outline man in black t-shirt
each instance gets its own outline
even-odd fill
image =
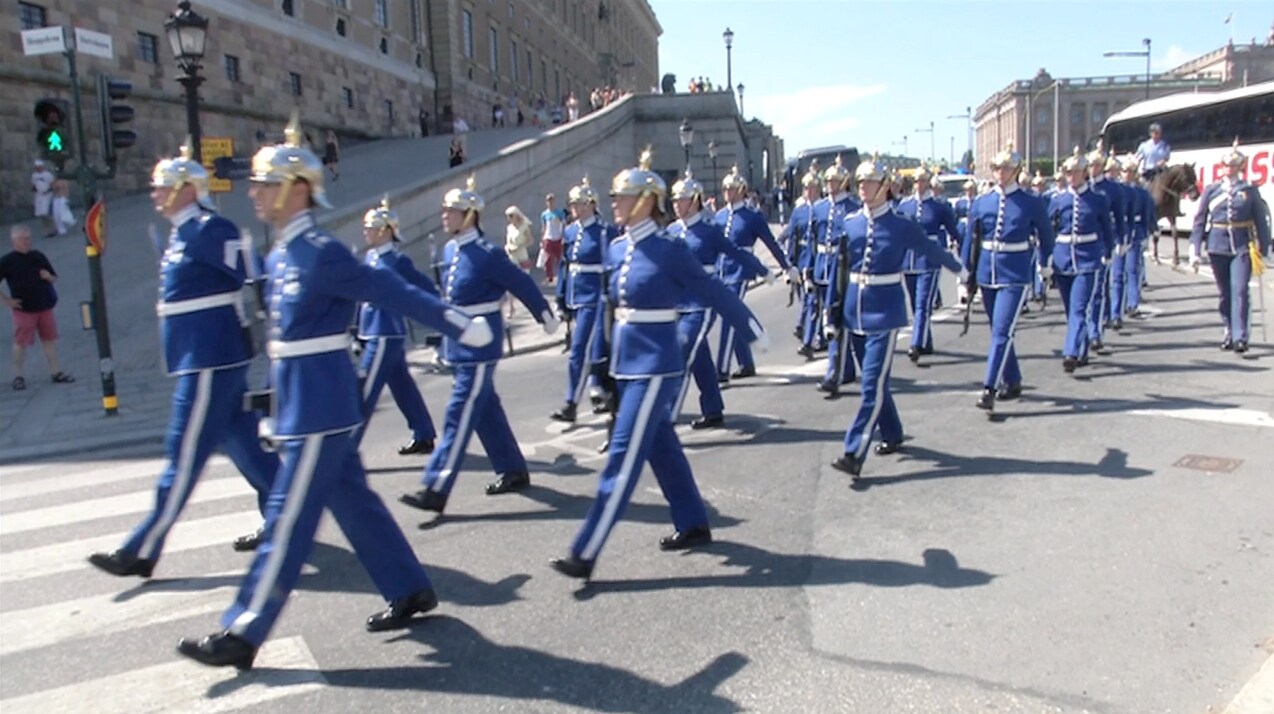
[[[53,286],[57,276],[46,256],[39,251],[31,249],[31,235],[29,227],[19,224],[12,228],[10,234],[13,251],[0,258],[0,282],[8,282],[10,296],[0,295],[0,300],[13,311],[14,325],[13,372],[12,388],[19,391],[26,388],[23,372],[26,349],[33,345],[38,334],[54,383],[71,383],[75,379],[59,369],[55,346],[58,335],[53,310],[58,298]]]

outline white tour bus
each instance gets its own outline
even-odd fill
[[[1151,123],[1161,124],[1164,138],[1172,148],[1169,164],[1191,163],[1195,165],[1197,184],[1200,190],[1219,179],[1221,157],[1229,151],[1237,137],[1240,149],[1248,158],[1246,180],[1257,187],[1268,205],[1274,207],[1274,80],[1238,89],[1219,92],[1177,94],[1136,103],[1111,116],[1103,128],[1103,146],[1112,147],[1121,155],[1131,153],[1148,137],[1148,128]],[[1185,198],[1181,207],[1183,215],[1176,224],[1177,230],[1189,232],[1197,209],[1196,202]]]

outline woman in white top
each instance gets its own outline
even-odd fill
[[[509,206],[505,212],[507,222],[506,233],[505,251],[509,258],[523,270],[529,272],[532,264],[528,250],[532,240],[531,226],[529,220],[517,206]],[[508,301],[508,310],[507,317],[512,318],[514,306],[512,301]],[[505,299],[509,298],[506,293]]]

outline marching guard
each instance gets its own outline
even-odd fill
[[[374,269],[361,263],[343,243],[317,228],[311,209],[315,206],[330,207],[323,188],[324,166],[304,145],[296,116],[285,131],[285,144],[262,147],[253,158],[250,195],[259,218],[274,225],[278,236],[267,261],[272,399],[272,416],[263,432],[281,455],[281,464],[268,499],[262,540],[233,604],[221,617],[221,631],[202,638],[182,638],[177,651],[203,664],[248,669],[283,608],[307,558],[323,511],[328,508],[389,607],[366,620],[366,630],[379,631],[402,627],[415,614],[436,608],[437,598],[427,574],[378,495],[369,488],[353,434],[361,424],[362,408],[357,375],[350,359],[348,329],[359,301],[387,304],[411,318],[474,347],[489,343],[493,335],[485,320],[445,307],[437,298],[403,281],[394,271]]]
[[[1106,196],[1093,190],[1088,179],[1088,159],[1076,148],[1075,153],[1064,162],[1062,167],[1068,182],[1067,188],[1054,195],[1049,204],[1048,215],[1057,232],[1051,260],[1057,276],[1057,283],[1068,325],[1062,349],[1064,371],[1072,374],[1077,367],[1088,365],[1090,343],[1088,337],[1091,320],[1089,313],[1100,302],[1092,299],[1101,289],[1101,270],[1115,250],[1116,243],[1110,207]]]
[[[922,354],[930,354],[934,352],[931,324],[939,290],[940,265],[930,260],[925,252],[909,251],[904,262],[904,275],[908,294],[914,313],[912,333],[908,356],[911,362],[918,363]],[[900,202],[898,212],[922,226],[927,239],[945,250],[948,245],[948,235],[953,240],[959,234],[951,204],[935,195],[931,188],[933,174],[929,167],[922,165],[914,175],[915,183],[914,193]]]
[[[1113,152],[1106,160],[1106,180],[1120,195],[1120,214],[1116,223],[1122,222],[1123,228],[1117,239],[1116,247],[1111,259],[1106,297],[1100,317],[1103,325],[1116,330],[1122,329],[1124,309],[1128,287],[1129,263],[1138,263],[1139,255],[1134,250],[1135,244],[1133,234],[1139,196],[1132,186],[1121,181],[1121,163]]]
[[[1270,215],[1269,208],[1255,187],[1245,180],[1246,155],[1239,150],[1237,137],[1232,149],[1222,160],[1224,175],[1221,180],[1208,186],[1200,197],[1190,239],[1190,265],[1197,270],[1201,251],[1206,248],[1219,294],[1219,310],[1224,328],[1221,349],[1244,353],[1249,347],[1251,314],[1249,288],[1254,260],[1260,260],[1271,252]]]
[[[1118,182],[1107,179],[1107,159],[1100,145],[1088,154],[1089,189],[1106,198],[1111,216],[1111,224],[1113,231],[1114,249],[1099,268],[1096,289],[1092,296],[1093,303],[1087,312],[1087,328],[1090,351],[1097,352],[1104,349],[1104,331],[1106,323],[1106,310],[1111,301],[1112,263],[1115,258],[1123,256],[1128,251],[1125,220],[1126,214],[1124,189]]]
[[[721,427],[724,423],[724,407],[716,370],[706,340],[714,319],[711,307],[693,290],[686,290],[682,300],[677,306],[677,330],[686,371],[670,420],[675,423],[680,415],[692,378],[700,392],[701,416],[690,423],[695,430]],[[672,205],[679,220],[669,225],[667,232],[671,237],[683,240],[690,248],[698,265],[702,265],[705,274],[716,280],[717,268],[723,257],[729,257],[743,267],[745,280],[760,278],[772,278],[767,268],[755,255],[740,248],[726,238],[721,227],[704,220],[703,187],[687,169],[682,179],[673,184]]]
[[[586,177],[568,192],[568,205],[575,219],[564,231],[564,264],[557,291],[559,311],[573,313],[574,325],[569,346],[567,387],[565,405],[550,416],[554,420],[572,423],[577,419],[577,406],[584,396],[591,367],[600,360],[600,351],[603,347],[602,277],[604,268],[603,259],[607,245],[618,234],[613,226],[601,222],[597,216],[598,196]]]
[[[358,339],[364,343],[359,368],[362,384],[363,408],[363,431],[367,427],[383,389],[388,385],[392,396],[412,432],[412,438],[397,451],[400,455],[425,454],[432,452],[435,446],[436,432],[432,419],[407,364],[405,342],[408,329],[403,316],[392,309],[371,303],[364,303],[360,309],[358,323]],[[409,257],[399,250],[399,220],[397,214],[391,211],[387,197],[380,205],[366,212],[363,223],[364,238],[369,248],[363,260],[370,268],[393,271],[410,284],[436,296],[438,292],[432,280],[417,270]]]
[[[647,460],[670,506],[675,532],[659,541],[661,550],[683,550],[712,542],[707,512],[671,420],[671,411],[686,372],[678,342],[676,308],[687,291],[694,293],[748,342],[766,335],[737,294],[710,277],[685,241],[673,239],[659,225],[664,219],[661,209],[667,190],[664,180],[650,170],[650,149],[645,150],[637,167],[621,171],[612,181],[611,194],[616,224],[625,232],[609,246],[607,257],[607,297],[614,314],[610,369],[616,380],[619,397],[607,461],[600,475],[598,494],[566,557],[551,560],[552,567],[568,577],[588,579],[611,530],[622,515]]]
[[[500,301],[507,291],[524,304],[549,335],[556,331],[559,321],[531,277],[510,260],[503,249],[486,240],[480,226],[480,214],[486,203],[476,191],[475,178],[470,176],[465,189],[452,189],[443,198],[442,222],[445,231],[454,236],[444,250],[443,300],[450,306],[467,314],[484,316],[496,339],[478,346],[444,337],[442,348],[445,361],[454,367],[453,392],[446,408],[442,436],[423,473],[421,490],[399,496],[402,503],[422,510],[442,513],[461,466],[471,436],[476,432],[498,477],[484,488],[488,496],[523,490],[530,485],[528,468],[494,387],[495,368],[503,354],[505,326]]]
[[[801,180],[803,194],[793,208],[787,230],[792,242],[791,261],[798,271],[801,278],[798,288],[801,300],[797,337],[802,343],[797,353],[811,361],[816,352],[826,348],[821,325],[822,313],[822,300],[813,281],[813,271],[818,245],[814,207],[821,197],[822,177],[813,165]]]
[[[721,183],[728,206],[717,212],[716,223],[722,226],[726,237],[743,250],[753,252],[758,239],[765,245],[791,281],[799,279],[774,237],[764,216],[746,204],[748,185],[746,178],[740,172],[735,165]],[[739,379],[756,375],[755,363],[750,349],[745,341],[736,339],[734,326],[727,321],[722,324],[717,354],[718,380],[724,383],[733,378]],[[742,300],[749,284],[744,276],[748,268],[727,256],[722,261],[720,271],[721,281]],[[739,371],[730,374],[731,361],[735,356],[739,361]]]
[[[252,347],[241,322],[241,291],[248,276],[257,273],[255,250],[243,245],[237,226],[205,207],[209,197],[207,171],[191,157],[189,140],[178,158],[163,159],[153,168],[151,184],[155,209],[173,225],[160,267],[159,313],[162,348],[168,374],[177,380],[165,443],[168,461],[157,482],[155,507],[114,552],[90,554],[88,562],[112,575],[150,577],[161,553],[166,536],[185,505],[213,449],[222,448],[258,494],[258,504],[263,513],[279,462],[277,455],[263,451],[259,442],[257,413],[243,409]],[[260,531],[235,539],[234,550],[251,550],[258,546]]]
[[[1124,316],[1140,317],[1140,299],[1145,270],[1145,248],[1151,231],[1157,231],[1157,215],[1154,200],[1148,189],[1139,182],[1139,163],[1135,156],[1127,156],[1122,165],[1123,183],[1131,200],[1130,211],[1131,221],[1127,227],[1130,234],[1130,248],[1124,260],[1124,300],[1122,306],[1112,306],[1111,319],[1120,319]]]
[[[1046,216],[1046,205],[1042,199],[1023,190],[1016,180],[1022,156],[1010,146],[992,158],[991,167],[998,181],[993,189],[977,198],[970,210],[970,238],[964,247],[965,265],[973,265],[969,299],[973,299],[973,287],[980,288],[983,304],[990,321],[992,335],[982,393],[975,405],[991,414],[997,399],[1015,399],[1021,395],[1023,379],[1014,348],[1015,328],[1035,272],[1033,261],[1037,261],[1047,279],[1049,272],[1048,257],[1053,253],[1053,233]]]
[[[815,206],[815,226],[818,242],[814,258],[813,277],[814,290],[819,296],[818,308],[825,319],[830,303],[831,280],[836,273],[839,247],[843,241],[844,220],[860,209],[862,204],[848,191],[853,175],[838,156],[836,160],[824,173],[827,196]],[[854,352],[852,340],[847,340],[839,321],[824,322],[824,336],[826,340],[828,365],[824,378],[817,385],[818,389],[834,397],[842,385],[852,383],[856,378],[856,366],[860,355]]]
[[[883,456],[900,450],[903,439],[903,426],[890,391],[890,376],[898,330],[906,326],[910,319],[903,272],[909,250],[956,273],[964,273],[963,263],[946,249],[944,244],[930,239],[921,225],[891,210],[886,195],[888,175],[875,158],[858,166],[856,176],[863,208],[846,219],[838,250],[845,258],[835,262],[829,297],[828,329],[842,326],[861,358],[862,402],[844,437],[844,454],[831,465],[857,480],[877,426],[882,440],[874,452]]]

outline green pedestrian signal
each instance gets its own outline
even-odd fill
[[[37,145],[44,159],[59,167],[71,157],[71,140],[67,133],[70,108],[65,100],[58,98],[43,98],[35,103],[33,114],[40,126],[37,135]]]
[[[63,139],[60,131],[56,129],[49,130],[44,140],[45,149],[50,152],[57,153],[64,151]]]

